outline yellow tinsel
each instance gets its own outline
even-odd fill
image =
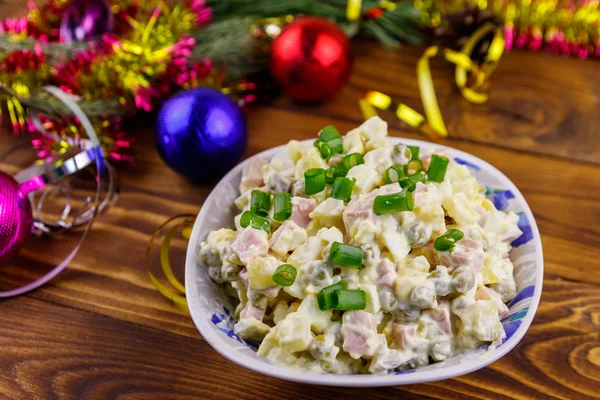
[[[86,99],[109,98],[120,92],[122,96],[137,96],[139,90],[148,88],[155,77],[165,72],[168,63],[174,55],[174,48],[185,34],[189,33],[194,27],[195,14],[190,10],[178,5],[172,8],[165,3],[161,2],[150,15],[145,9],[138,14],[150,16],[145,20],[129,18],[129,22],[132,28],[126,39],[111,42],[112,53],[105,56],[96,58],[91,64],[89,71],[82,71],[76,78],[77,86],[83,88],[80,94]],[[126,103],[128,99],[121,96],[121,103]]]

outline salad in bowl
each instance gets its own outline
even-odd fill
[[[188,255],[187,283],[192,314],[201,331],[216,349],[240,364],[283,378],[322,383],[316,376],[335,374],[346,376],[362,375],[397,376],[466,359],[480,368],[510,349],[504,345],[526,319],[516,343],[532,320],[541,290],[541,246],[538,239],[530,242],[537,229],[520,211],[508,205],[515,196],[510,190],[495,190],[476,180],[480,167],[455,155],[451,149],[389,138],[386,123],[376,116],[342,136],[334,126],[325,127],[314,141],[293,141],[269,153],[268,157],[257,155],[226,176],[215,190],[226,194],[206,203],[228,211],[205,211],[202,232],[195,227]],[[241,357],[253,359],[242,362],[204,329],[207,317],[194,310],[194,299],[217,289],[221,296],[200,307],[217,309],[208,319],[226,338],[247,349]],[[519,246],[530,243],[523,260],[518,261]],[[457,369],[444,372],[449,376],[470,371]],[[285,367],[286,372],[271,370],[264,365]],[[216,214],[229,216],[230,220],[214,219]],[[537,253],[540,259],[531,260],[530,249]],[[517,322],[513,310],[521,312]]]

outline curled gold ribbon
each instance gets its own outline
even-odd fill
[[[172,217],[159,226],[152,235],[148,243],[145,262],[151,282],[162,295],[172,301],[174,305],[179,311],[188,312],[188,304],[185,295],[186,292],[185,287],[175,276],[172,269],[170,261],[170,249],[172,240],[177,233],[180,233],[183,238],[189,240],[191,233],[191,228],[196,216],[189,214],[183,214]],[[150,255],[155,239],[159,236],[163,229],[173,222],[180,220],[180,222],[170,228],[164,235],[160,249],[160,262],[163,273],[169,282],[177,291],[173,290],[161,283],[149,269],[149,263]]]
[[[463,97],[468,101],[475,104],[485,103],[488,99],[488,95],[477,91],[489,77],[495,69],[503,53],[504,47],[503,29],[495,27],[491,24],[486,24],[477,30],[467,41],[460,52],[444,49],[442,53],[446,60],[456,65],[455,76],[455,82]],[[417,64],[417,74],[419,89],[426,118],[418,112],[408,106],[396,102],[384,93],[369,90],[358,103],[365,119],[377,115],[376,108],[394,112],[397,118],[427,135],[446,137],[448,133],[439,107],[429,64],[429,60],[439,54],[438,45],[427,48]],[[479,65],[471,60],[471,55],[475,47],[484,37],[493,32],[494,36],[483,63]],[[473,79],[472,85],[468,83],[469,73]]]

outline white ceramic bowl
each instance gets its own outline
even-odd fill
[[[232,227],[235,213],[233,202],[238,195],[238,187],[245,161],[234,168],[219,182],[205,202],[194,225],[186,260],[186,281],[187,297],[192,318],[202,336],[223,356],[242,366],[263,374],[291,381],[322,385],[357,387],[392,386],[442,380],[469,373],[484,367],[508,353],[524,336],[533,319],[541,296],[543,275],[543,256],[539,232],[533,216],[523,196],[511,181],[493,166],[478,158],[460,151],[448,148],[456,161],[469,167],[476,178],[488,188],[488,195],[499,209],[516,211],[520,216],[519,225],[525,233],[514,242],[510,257],[514,264],[518,295],[509,303],[510,315],[503,319],[506,338],[503,343],[493,350],[486,351],[486,347],[470,351],[454,358],[413,370],[379,375],[336,375],[321,373],[312,373],[275,364],[256,354],[256,349],[247,344],[233,333],[233,304],[220,287],[210,279],[205,268],[198,266],[199,244],[211,231],[224,227]],[[396,138],[390,138],[392,142],[419,146],[423,149],[441,146],[422,141]],[[269,160],[282,146],[259,153],[260,158]]]

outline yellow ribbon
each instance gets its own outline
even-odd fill
[[[361,16],[362,6],[362,0],[348,0],[346,11],[346,18],[350,21],[354,22],[359,20]],[[389,11],[393,11],[397,6],[396,2],[388,0],[383,0],[378,3],[377,7],[384,10]]]
[[[477,30],[467,41],[460,52],[447,49],[443,49],[443,55],[446,60],[456,65],[455,78],[456,84],[464,98],[471,103],[480,104],[486,102],[488,98],[487,94],[474,90],[479,89],[495,69],[504,49],[504,39],[502,30],[490,24],[486,24]],[[358,103],[365,119],[378,115],[375,108],[392,111],[398,118],[412,127],[417,128],[426,135],[447,137],[448,133],[439,107],[432,78],[429,61],[439,53],[438,45],[427,48],[417,64],[417,74],[419,89],[426,118],[418,112],[406,105],[397,103],[386,94],[374,91],[368,91]],[[487,35],[494,31],[494,36],[483,63],[479,66],[471,60],[471,55],[476,45]],[[474,78],[472,86],[468,84],[469,73]]]
[[[347,6],[346,12],[346,16],[349,21],[355,21],[359,20],[360,16],[361,16],[362,0],[349,0]]]
[[[195,217],[190,214],[182,214],[169,219],[157,228],[149,240],[146,255],[146,264],[151,282],[162,295],[172,301],[174,305],[179,311],[188,312],[188,304],[185,295],[185,287],[174,275],[169,258],[171,241],[178,232],[183,238],[189,240],[191,234],[191,230]],[[174,291],[161,283],[149,269],[149,261],[151,250],[156,239],[164,228],[176,220],[183,220],[169,229],[164,236],[160,249],[160,262],[163,273],[170,283],[178,292]]]

